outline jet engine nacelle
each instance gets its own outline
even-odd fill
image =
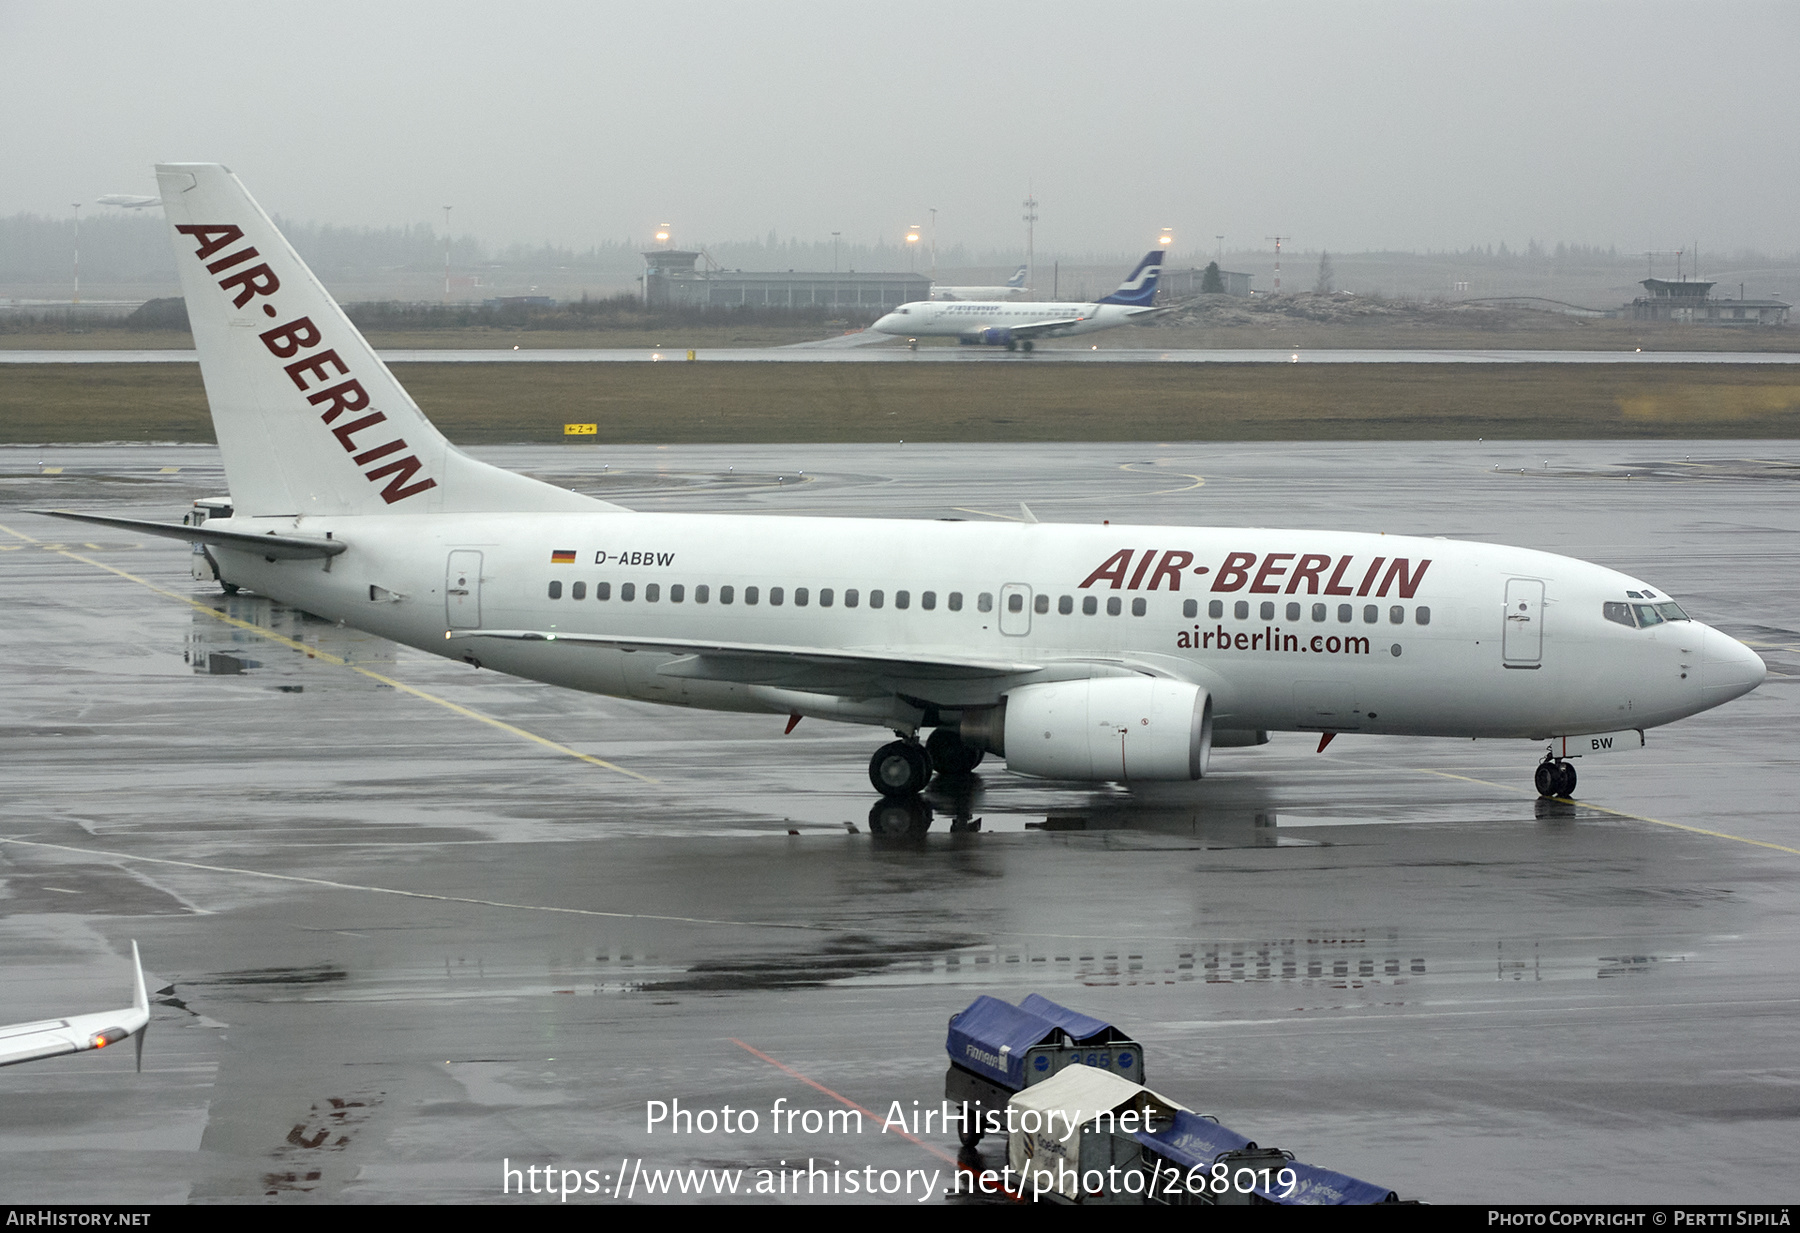
[[[959,335],[959,342],[968,345],[1005,345],[1014,341],[1013,331],[1007,327],[986,327],[978,330],[972,330]]]
[[[1087,780],[1194,780],[1206,774],[1212,741],[1212,707],[1209,692],[1191,683],[1148,677],[1108,677],[1024,686],[1005,695],[1003,749],[1009,770],[1039,777]]]

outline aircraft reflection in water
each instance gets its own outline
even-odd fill
[[[1196,780],[1207,774],[1213,745],[1260,745],[1271,730],[1348,733],[1534,740],[1539,793],[1565,798],[1576,786],[1570,756],[1642,743],[1641,731],[1709,709],[1758,687],[1764,664],[1743,644],[1687,616],[1667,594],[1619,571],[1551,554],[1496,545],[1336,531],[1018,524],[637,513],[482,463],[457,450],[432,426],[233,175],[215,164],[172,164],[157,170],[230,492],[231,515],[193,528],[77,514],[66,516],[205,544],[226,582],[437,655],[571,688],[690,707],[864,723],[896,734],[871,759],[870,782],[887,797],[916,796],[935,773],[965,774],[992,752],[1012,771],[1062,781]],[[1154,288],[1154,265],[1147,258],[1137,292]]]

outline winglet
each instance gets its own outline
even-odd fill
[[[135,977],[133,1004],[133,1009],[148,1013],[148,1001],[143,971],[137,942],[134,938],[132,942]]]
[[[145,1015],[145,1021],[135,1034],[135,1053],[136,1071],[141,1074],[143,1050],[148,1024],[148,999],[137,941],[133,938],[134,983],[133,1008]]]

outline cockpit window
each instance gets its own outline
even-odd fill
[[[1631,604],[1620,602],[1607,602],[1602,606],[1605,619],[1630,627],[1644,628],[1671,621],[1684,621],[1692,619],[1674,602],[1665,602],[1654,604]]]

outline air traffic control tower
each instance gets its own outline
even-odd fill
[[[931,283],[928,276],[910,273],[808,272],[778,272],[727,270],[714,266],[709,259],[702,268],[703,252],[686,250],[658,249],[645,251],[644,300],[649,309],[700,307],[747,307],[781,309],[837,309],[884,312],[905,303],[929,299]]]
[[[1710,295],[1715,282],[1648,278],[1640,282],[1647,293],[1633,300],[1630,306],[1632,318],[1636,320],[1657,320],[1710,325],[1781,325],[1787,323],[1791,305],[1778,299],[1715,299]]]

